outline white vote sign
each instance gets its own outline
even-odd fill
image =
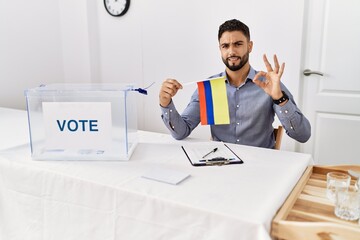
[[[93,149],[104,150],[111,145],[112,136],[111,131],[112,127],[111,104],[110,102],[42,102],[46,139],[46,148],[49,149],[69,150],[86,149]]]

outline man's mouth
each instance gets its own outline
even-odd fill
[[[239,60],[241,60],[241,58],[236,56],[232,56],[234,57],[229,57],[227,58],[228,62],[235,62]]]

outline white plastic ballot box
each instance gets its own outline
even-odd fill
[[[137,115],[136,98],[138,95],[130,84],[51,84],[49,85],[43,85],[25,91],[30,135],[31,154],[33,160],[129,160],[137,144]]]

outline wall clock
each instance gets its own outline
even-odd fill
[[[125,15],[125,14],[128,10],[130,5],[130,0],[104,0],[104,5],[106,10],[111,16],[118,17]]]

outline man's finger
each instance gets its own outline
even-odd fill
[[[279,77],[280,79],[284,71],[285,65],[285,63],[282,63],[281,68],[280,68],[278,73]]]
[[[253,81],[256,85],[262,88],[266,87],[265,86],[265,83],[263,81],[259,80],[260,77],[265,76],[266,76],[266,73],[262,71],[261,71],[257,73],[254,78]]]
[[[278,60],[276,54],[274,56],[275,72],[278,73],[279,72],[279,68],[280,68]]]
[[[263,60],[265,64],[267,71],[269,72],[273,71],[272,67],[268,60],[266,56],[266,54],[263,55]]]
[[[182,89],[183,88],[182,86],[177,80],[173,79],[167,79],[165,82],[173,86],[178,89]]]

